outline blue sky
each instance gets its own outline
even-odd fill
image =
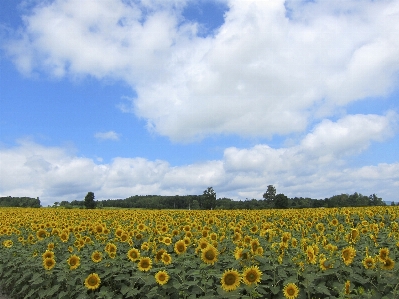
[[[137,194],[200,194],[209,186],[213,186],[218,196],[236,199],[261,198],[270,183],[285,195],[324,198],[337,194],[359,192],[365,195],[375,193],[387,201],[398,201],[399,185],[399,1],[366,1],[360,5],[355,1],[192,1],[188,0],[162,1],[155,0],[139,1],[105,0],[95,1],[59,0],[44,2],[3,0],[0,14],[0,196],[39,196],[44,206],[56,201],[81,199],[92,190],[98,199],[123,198]]]

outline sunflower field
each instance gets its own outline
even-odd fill
[[[174,210],[109,210],[0,208],[0,286],[13,298],[262,298],[399,298],[399,207],[366,207],[362,208],[334,208],[328,209],[204,211]]]

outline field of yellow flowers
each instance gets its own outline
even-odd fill
[[[134,210],[107,210],[0,208],[0,285],[14,298],[287,298],[399,298],[399,207],[369,207],[365,208],[339,208],[325,209],[230,211]]]

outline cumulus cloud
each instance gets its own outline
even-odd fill
[[[399,66],[399,2],[394,0],[358,2],[354,0],[342,1],[225,1],[228,7],[221,27],[208,36],[197,36],[198,24],[182,18],[182,12],[188,1],[151,1],[131,2],[116,0],[95,1],[57,0],[36,7],[31,14],[24,16],[25,26],[21,29],[19,38],[9,41],[5,47],[20,70],[25,73],[44,71],[56,77],[90,75],[99,79],[109,77],[129,82],[137,95],[132,102],[132,109],[136,116],[147,120],[148,129],[176,141],[190,141],[214,134],[236,134],[244,136],[268,136],[303,131],[316,119],[333,115],[337,109],[362,98],[388,95],[396,85]]]
[[[46,147],[27,140],[20,140],[18,146],[0,149],[0,196],[40,196],[43,205],[64,200],[82,200],[88,191],[94,191],[97,199],[122,198],[137,194],[154,194],[171,195],[200,194],[209,186],[213,186],[220,198],[224,196],[236,199],[255,198],[260,199],[270,183],[275,185],[278,191],[290,196],[308,196],[316,198],[328,197],[341,192],[352,193],[356,191],[367,195],[375,193],[387,200],[395,199],[399,190],[399,163],[368,165],[355,168],[347,166],[345,158],[366,149],[371,142],[381,142],[390,137],[397,128],[397,114],[390,112],[383,116],[371,115],[348,115],[334,122],[324,120],[318,124],[295,145],[289,147],[273,148],[265,144],[259,144],[247,149],[232,147],[225,149],[222,159],[179,166],[174,166],[163,160],[150,160],[140,157],[126,158],[117,156],[109,164],[97,162],[92,159],[79,157],[65,149],[57,147]]]
[[[120,136],[121,135],[113,131],[109,131],[107,132],[99,132],[95,133],[94,137],[100,140],[112,140],[116,141],[119,140]]]

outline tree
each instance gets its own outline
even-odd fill
[[[215,208],[216,204],[216,193],[212,187],[208,187],[203,193],[202,206],[202,208],[207,209],[211,209]]]
[[[274,201],[276,196],[276,188],[272,185],[268,185],[267,190],[263,195],[263,197],[267,205],[267,206],[272,207],[274,205]]]
[[[198,200],[193,200],[191,205],[191,209],[196,210],[200,209],[199,203]]]
[[[95,197],[93,192],[88,192],[84,200],[84,204],[87,209],[94,209],[96,205],[96,202],[94,200]]]
[[[275,207],[280,209],[287,208],[288,208],[289,202],[289,201],[288,197],[283,194],[277,194],[275,197]]]

